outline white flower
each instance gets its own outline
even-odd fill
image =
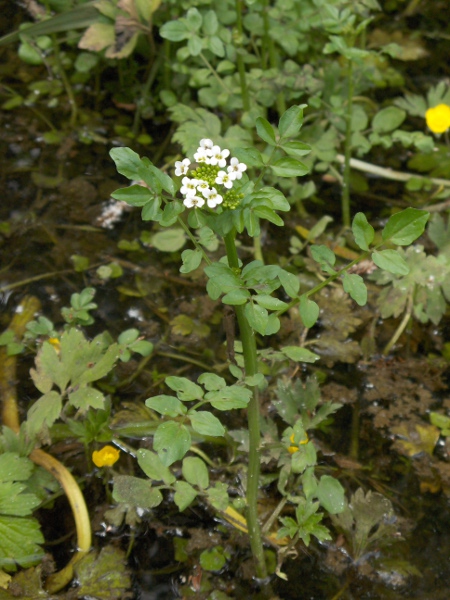
[[[223,197],[219,194],[218,194],[216,189],[212,188],[205,191],[203,194],[207,200],[207,205],[211,208],[215,208],[219,203],[220,205],[223,201]]]
[[[186,175],[188,171],[190,163],[190,159],[186,158],[181,161],[176,161],[175,164],[175,176],[179,176]]]
[[[230,152],[228,149],[221,150],[220,146],[214,145],[210,151],[210,165],[217,165],[223,169],[226,165],[226,158],[229,156]]]
[[[242,177],[242,173],[247,169],[247,165],[243,163],[239,163],[238,159],[234,157],[230,159],[230,164],[227,168],[227,170],[230,175],[233,174],[235,179],[241,179]]]
[[[206,148],[199,147],[194,155],[194,160],[198,163],[203,163],[210,164],[209,161],[210,152],[211,151]]]
[[[197,186],[197,190],[200,192],[206,197],[206,193],[209,189],[209,185],[207,181],[202,180],[198,180]]]
[[[181,194],[188,196],[195,196],[195,195],[197,191],[197,186],[199,182],[199,180],[195,179],[191,179],[185,176],[182,180],[182,186],[180,189]]]
[[[188,196],[184,199],[183,203],[186,207],[190,208],[194,208],[201,207],[205,204],[205,200],[202,198],[198,196],[192,195],[193,196]]]
[[[233,186],[233,181],[234,177],[224,171],[220,170],[222,171],[219,171],[215,180],[215,183],[222,185],[228,189],[231,189]]]
[[[214,145],[213,141],[211,139],[205,138],[199,141],[200,146],[199,150],[202,149],[212,149]]]

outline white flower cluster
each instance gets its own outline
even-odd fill
[[[198,148],[193,158],[199,166],[192,172],[193,177],[186,176],[192,162],[187,158],[175,162],[175,176],[183,176],[180,192],[184,197],[183,204],[189,208],[202,207],[206,203],[209,208],[214,208],[221,204],[225,207],[235,208],[239,202],[239,195],[232,191],[234,181],[242,178],[243,172],[247,169],[247,165],[240,163],[237,158],[230,158],[228,167],[226,162],[231,152],[227,149],[222,149],[210,139],[202,139]],[[214,186],[222,186],[225,190],[219,190]]]

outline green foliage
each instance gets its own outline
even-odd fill
[[[345,509],[340,514],[332,515],[332,521],[345,536],[350,548],[351,555],[354,561],[358,561],[374,547],[379,547],[390,544],[398,540],[396,520],[392,504],[389,500],[380,494],[368,491],[366,495],[360,487],[352,496],[349,503],[346,502]]]
[[[74,293],[71,297],[71,308],[64,307],[61,312],[64,319],[70,325],[77,325],[86,326],[93,323],[94,319],[90,313],[91,310],[95,310],[98,305],[91,301],[95,295],[95,288],[86,288],[80,293]]]
[[[45,542],[37,520],[31,516],[33,511],[40,503],[40,499],[33,493],[27,491],[27,482],[34,468],[33,464],[28,458],[21,456],[14,452],[6,452],[0,455],[0,567],[7,571],[15,571],[17,566],[26,567],[39,563],[43,557],[44,553],[40,545]]]
[[[23,344],[17,341],[14,331],[10,330],[7,330],[0,335],[0,346],[6,346],[6,351],[8,356],[13,356],[22,352],[24,348]]]
[[[124,551],[112,545],[109,545],[102,548],[98,554],[94,552],[83,557],[77,564],[75,568],[77,587],[77,594],[81,597],[94,597],[100,600],[120,600],[124,598],[131,586],[131,579],[130,574],[126,565],[126,557]]]
[[[295,260],[265,265],[260,245],[261,232],[285,225],[282,216],[294,206],[304,214],[303,200],[319,201],[313,181],[300,184],[297,179],[315,171],[338,178],[337,161],[345,163],[342,178],[344,195],[350,191],[350,159],[353,152],[364,157],[374,148],[409,147],[409,168],[434,177],[449,177],[448,150],[414,127],[430,107],[450,102],[449,87],[443,82],[429,89],[426,97],[410,94],[380,103],[371,94],[372,88],[402,85],[402,78],[388,62],[398,49],[389,43],[376,49],[365,42],[374,16],[381,8],[375,0],[324,0],[253,2],[147,2],[140,0],[132,3],[102,2],[73,8],[71,2],[50,4],[59,13],[23,27],[8,40],[19,42],[18,57],[29,65],[44,65],[52,77],[29,83],[25,97],[12,91],[3,106],[6,110],[45,103],[45,114],[55,114],[65,93],[75,111],[77,91],[94,76],[97,82],[108,78],[137,108],[133,126],[116,125],[116,134],[136,139],[140,119],[149,116],[164,127],[169,119],[175,124],[169,146],[178,143],[190,161],[200,140],[208,137],[246,165],[229,204],[187,210],[178,193],[182,181],[166,172],[172,156],[163,170],[128,147],[115,147],[109,152],[118,169],[132,184],[114,192],[113,197],[141,210],[142,219],[156,225],[133,242],[121,241],[120,250],[139,250],[141,242],[173,258],[182,250],[180,273],[205,272],[209,298],[235,308],[242,344],[235,344],[236,364],[229,364],[232,384],[228,374],[202,373],[195,382],[185,377],[165,376],[168,392],[146,399],[144,411],[152,415],[153,448],[137,451],[137,463],[148,479],[115,474],[113,497],[121,517],[159,506],[167,489],[181,512],[199,498],[220,511],[228,507],[227,483],[215,482],[196,444],[208,438],[230,442],[226,425],[230,415],[217,416],[217,412],[258,408],[257,394],[272,384],[271,377],[291,362],[314,363],[320,357],[306,348],[308,330],[316,325],[321,311],[314,295],[329,284],[338,285],[361,307],[367,303],[367,289],[362,276],[350,271],[360,260],[371,259],[379,269],[370,277],[383,289],[377,300],[382,318],[413,315],[421,322],[439,323],[450,300],[449,227],[439,215],[429,223],[429,236],[438,248],[437,256],[427,254],[421,244],[404,249],[422,235],[430,214],[412,207],[392,215],[378,236],[362,212],[354,215],[351,230],[360,255],[349,262],[323,234],[331,218],[325,215],[295,247]],[[259,440],[258,420],[263,429],[262,451],[281,495],[295,507],[295,516],[281,516],[278,537],[330,540],[330,533],[322,523],[324,514],[341,515],[335,522],[344,530],[356,559],[390,531],[387,522],[393,515],[381,497],[357,492],[347,507],[341,484],[328,474],[316,475],[318,457],[311,430],[327,427],[338,403],[321,403],[317,381],[277,379],[274,406],[285,430],[253,413],[252,434],[242,433],[238,468],[245,471],[243,451]],[[59,419],[65,420],[62,427],[83,444],[112,441],[112,403],[105,394],[115,387],[103,381],[120,362],[129,361],[133,353],[148,359],[154,347],[134,329],[125,330],[115,342],[107,332],[90,339],[79,329],[94,323],[94,288],[75,293],[62,313],[66,325],[61,332],[44,316],[29,324],[24,342],[37,344],[36,363],[30,374],[41,395],[28,412],[27,434],[45,440]],[[1,479],[0,518],[23,519],[21,529],[10,532],[14,544],[3,551],[21,565],[33,564],[32,556],[41,557],[39,532],[30,516],[39,498],[24,487],[31,474],[23,466],[24,480]],[[275,336],[281,329],[284,314],[298,310],[303,328],[301,343],[278,348]],[[206,571],[219,571],[230,557],[221,546],[201,553],[200,563]],[[234,238],[240,233],[253,239],[254,258],[244,264],[239,259]],[[10,357],[23,351],[24,345],[9,329],[0,338]],[[117,262],[100,266],[95,273],[103,281],[122,274]],[[296,267],[306,264],[318,278],[307,288]],[[43,138],[49,143],[58,142],[67,135],[53,127]],[[26,444],[5,432],[4,449],[15,444],[23,452]],[[76,271],[88,273],[86,257],[73,256]],[[85,563],[88,576],[102,575],[103,566]],[[106,142],[92,132],[80,132],[80,140]],[[422,179],[408,182],[411,193],[429,184]],[[142,82],[137,63],[148,64],[148,81]],[[259,479],[251,463],[242,482]],[[432,414],[445,436],[449,424]],[[80,122],[89,122],[89,111],[82,108]],[[116,67],[120,75],[120,86],[110,77]],[[13,462],[11,450],[0,456]],[[137,50],[140,61],[127,60]],[[103,593],[83,588],[85,595]],[[351,225],[343,210],[344,226]]]

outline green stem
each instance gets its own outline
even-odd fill
[[[162,77],[163,85],[164,89],[168,90],[172,90],[172,82],[170,65],[171,53],[171,43],[169,40],[165,39],[163,43],[163,55],[164,65]]]
[[[246,76],[246,71],[242,51],[243,28],[242,21],[242,0],[236,0],[236,18],[237,16],[236,26],[238,34],[238,39],[236,43],[236,54],[237,64],[240,82],[243,110],[247,112],[250,110],[250,99]]]
[[[404,316],[402,320],[394,334],[388,343],[383,350],[382,355],[387,356],[388,355],[406,328],[412,316],[414,303],[413,304],[414,291],[414,287],[408,297],[406,309]]]
[[[230,95],[232,93],[231,92],[227,87],[217,72],[211,64],[207,59],[201,51],[199,55],[200,57],[211,72],[212,74],[226,93]]]
[[[268,51],[270,67],[273,69],[279,69],[279,63],[278,56],[273,39],[270,34],[270,23],[268,14],[269,4],[268,0],[265,0],[263,13],[264,31],[264,45],[267,47]],[[280,117],[286,110],[286,103],[284,93],[280,92],[277,96],[276,102],[278,114]]]
[[[55,35],[52,35],[53,44],[55,60],[56,65],[58,69],[58,73],[63,83],[66,93],[68,97],[69,103],[71,109],[70,124],[71,127],[75,127],[77,120],[78,112],[78,108],[75,97],[73,89],[67,76],[62,63],[60,52],[59,43]]]
[[[144,105],[147,103],[147,98],[149,97],[151,88],[161,65],[161,58],[157,58],[159,59],[155,60],[150,70],[149,74],[142,90],[141,96],[137,104],[136,110],[135,112],[132,133],[135,137],[138,133],[141,120],[141,116]]]
[[[267,574],[261,530],[258,515],[257,504],[259,484],[260,462],[259,448],[260,444],[260,419],[258,390],[256,385],[253,389],[253,394],[248,406],[247,412],[249,435],[249,457],[247,487],[247,519],[251,550],[256,563],[256,573],[259,578],[265,578]],[[246,376],[252,376],[258,373],[256,342],[254,333],[245,315],[244,304],[235,308],[243,350],[245,370]],[[233,269],[239,269],[239,262],[235,242],[236,230],[231,230],[224,238],[229,266]]]
[[[346,124],[346,134],[344,152],[344,165],[343,180],[342,199],[341,203],[343,224],[346,228],[350,228],[350,163],[351,159],[352,143],[351,139],[352,135],[352,114],[354,89],[353,76],[353,64],[352,60],[348,60],[348,90],[347,101]]]

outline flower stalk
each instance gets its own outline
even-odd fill
[[[260,422],[259,399],[258,389],[254,385],[252,397],[247,408],[247,413],[249,436],[249,456],[247,486],[247,522],[251,548],[256,564],[256,570],[258,578],[265,578],[267,574],[261,530],[259,522],[257,506],[260,468]],[[256,342],[254,333],[245,315],[243,304],[235,307],[243,350],[245,372],[247,376],[252,376],[258,373]],[[232,230],[224,238],[229,266],[233,269],[239,268],[239,264],[235,241],[236,231]]]

